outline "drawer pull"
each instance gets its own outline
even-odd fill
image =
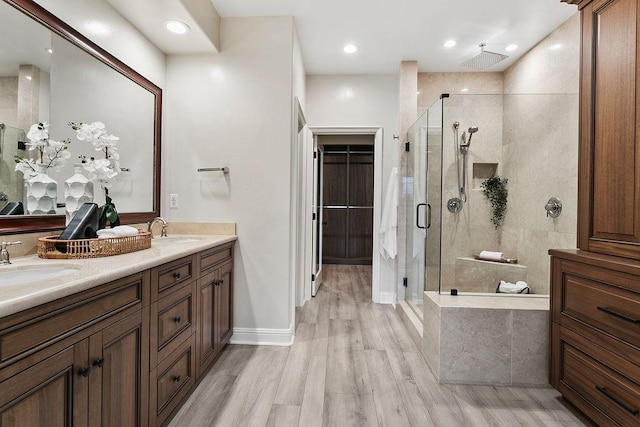
[[[83,367],[78,370],[78,376],[87,377],[89,376],[90,370],[92,368],[88,367]]]
[[[615,317],[619,318],[628,322],[636,324],[640,324],[640,319],[636,319],[617,312],[610,309],[606,307],[600,306],[598,306],[597,309]]]
[[[93,361],[93,366],[100,367],[100,368],[103,367],[104,363],[104,358],[98,358]]]
[[[639,414],[640,412],[639,410],[629,406],[614,395],[608,390],[604,387],[596,385],[596,389],[625,410],[635,416]]]
[[[181,275],[179,271],[178,273],[177,271],[173,273],[173,277],[175,281],[176,280],[180,279]]]
[[[173,319],[176,324],[182,323],[181,322],[181,316],[175,316],[177,317],[173,317],[175,318]]]
[[[181,377],[182,376],[178,375],[173,377],[173,381],[177,383],[178,382],[180,382],[181,378]]]

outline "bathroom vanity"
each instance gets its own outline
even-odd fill
[[[182,241],[153,242],[151,249],[114,257],[70,261],[77,269],[70,274],[35,284],[2,286],[0,300],[0,424],[25,426],[46,425],[160,425],[167,420],[210,367],[232,335],[233,315],[233,281],[232,276],[234,236],[203,236]],[[14,264],[26,263],[36,265],[57,261],[28,258],[16,260]]]

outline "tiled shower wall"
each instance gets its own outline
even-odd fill
[[[425,111],[443,92],[452,94],[445,102],[443,129],[443,188],[442,247],[442,289],[460,288],[455,279],[456,257],[469,257],[483,250],[500,250],[507,256],[518,258],[520,264],[527,266],[527,280],[533,292],[545,294],[549,292],[549,262],[547,252],[549,248],[571,248],[576,246],[576,223],[579,49],[579,18],[577,13],[503,73],[421,73],[418,77],[418,111]],[[504,225],[497,230],[489,223],[490,213],[489,204],[480,189],[481,179],[473,179],[474,163],[497,163],[497,173],[509,179],[508,209]],[[452,125],[454,121],[460,121],[460,134],[474,124],[481,130],[474,135],[468,158],[469,194],[467,203],[461,213],[453,214],[446,209],[446,201],[457,196],[454,139]],[[563,203],[563,212],[558,219],[546,218],[544,205],[551,196],[559,197]],[[465,286],[462,290],[474,290]]]

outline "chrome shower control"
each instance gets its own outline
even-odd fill
[[[459,198],[452,198],[448,200],[447,205],[448,210],[453,213],[457,213],[461,211],[463,207],[463,203],[461,199]]]
[[[546,214],[547,217],[556,218],[561,214],[562,209],[562,205],[561,201],[557,198],[555,197],[551,197],[545,206]]]

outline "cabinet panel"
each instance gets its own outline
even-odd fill
[[[579,173],[578,245],[583,250],[636,259],[640,259],[640,136],[638,132],[640,109],[636,108],[640,94],[638,82],[638,0],[598,0],[591,2],[586,2],[582,11],[582,38]]]
[[[201,252],[200,257],[200,267],[202,274],[221,263],[231,260],[233,255],[233,243],[229,243],[221,247],[214,248]]]
[[[148,424],[149,336],[149,309],[147,308],[107,328],[90,338],[90,360],[92,367],[90,397],[90,420],[101,420],[102,426],[144,426]]]
[[[593,237],[638,241],[635,216],[639,214],[633,207],[636,200],[636,184],[633,178],[637,174],[636,147],[636,0],[615,0],[595,10],[593,17],[598,36],[595,40],[594,163]]]
[[[219,284],[215,290],[215,340],[214,345],[216,354],[220,352],[225,344],[228,342],[232,334],[233,324],[233,310],[232,303],[233,299],[232,272],[232,263],[228,263],[219,268]]]
[[[195,362],[196,357],[195,352],[195,337],[192,335],[186,340],[161,362],[151,373],[150,410],[150,425],[161,425],[173,411],[187,394],[195,382],[196,375],[195,374],[196,369]]]
[[[198,312],[199,320],[196,341],[197,361],[196,368],[198,377],[204,372],[213,359],[215,338],[214,335],[214,310],[215,290],[218,277],[218,272],[214,271],[203,276],[198,282]]]
[[[151,300],[156,301],[162,295],[173,291],[180,285],[188,282],[196,277],[195,266],[195,260],[193,256],[190,256],[159,266],[151,270]]]
[[[69,347],[0,384],[0,426],[72,426],[74,415],[77,421],[76,425],[86,425],[86,384],[84,388],[79,382],[86,382],[86,378],[80,377],[75,373],[76,362],[73,347]]]
[[[195,308],[196,280],[189,284],[180,288],[175,292],[162,298],[151,305],[151,336],[150,340],[151,346],[151,353],[150,366],[154,367],[178,346],[182,342],[195,331]]]
[[[33,310],[34,314],[29,318],[20,314],[7,321],[16,324],[0,332],[0,359],[4,361],[71,334],[88,325],[93,324],[128,308],[140,308],[144,301],[143,294],[147,291],[143,289],[147,283],[143,274],[139,274],[127,278],[115,281],[98,289],[91,290],[84,298],[73,297],[66,305],[55,302]],[[42,314],[37,313],[42,310]]]

